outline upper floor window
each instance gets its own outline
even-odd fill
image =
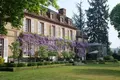
[[[51,30],[51,36],[54,37],[55,37],[55,27],[56,26],[52,25]]]
[[[62,17],[60,17],[60,22],[64,22],[64,18]]]
[[[71,29],[70,31],[70,37],[72,41],[73,39],[73,33]]]
[[[40,14],[42,17],[43,13],[43,12],[44,11],[40,10]]]
[[[62,38],[65,38],[65,30],[66,29],[62,28]]]
[[[54,19],[54,14],[52,13],[50,13],[50,18],[53,19]]]
[[[38,34],[40,34],[44,35],[44,24],[45,23],[39,22],[38,30]]]
[[[26,28],[25,26],[26,30],[25,28],[26,32],[31,32],[31,19],[26,18]]]
[[[69,29],[67,32],[68,38],[69,40]]]
[[[4,39],[0,38],[0,56],[3,57],[4,49]]]

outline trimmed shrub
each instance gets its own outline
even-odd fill
[[[37,62],[37,66],[44,65],[44,62]]]
[[[21,63],[17,64],[17,67],[26,67],[28,65],[25,63]]]
[[[115,62],[113,63],[118,63],[120,62],[116,59],[112,60]]]
[[[112,56],[106,56],[105,55],[104,60],[114,60],[114,57]]]
[[[3,64],[4,62],[4,60],[1,56],[0,58],[0,64]]]
[[[86,60],[85,63],[88,64],[97,64],[97,61],[95,60]]]
[[[97,61],[100,63],[98,64],[105,64],[105,62],[106,61],[102,60]]]
[[[26,65],[28,66],[37,66],[37,63],[35,62],[31,62]]]
[[[5,63],[5,65],[4,63],[5,67],[17,67],[17,63]]]
[[[44,62],[44,65],[51,65],[51,62]]]

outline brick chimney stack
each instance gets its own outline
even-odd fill
[[[62,8],[58,10],[59,12],[59,14],[66,16],[66,9]]]

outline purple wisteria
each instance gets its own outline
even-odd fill
[[[88,45],[87,43],[84,43],[76,41],[67,40],[59,38],[52,38],[54,37],[50,38],[52,37],[41,36],[37,34],[23,33],[18,37],[18,39],[21,44],[21,48],[23,52],[28,52],[30,51],[26,50],[26,47],[29,45],[31,45],[35,47],[46,46],[48,50],[51,50],[58,51],[62,50],[66,47],[70,47],[78,49],[76,53],[78,56],[84,56],[85,55],[85,51]]]

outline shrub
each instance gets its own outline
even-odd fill
[[[44,65],[50,65],[52,63],[50,62],[44,62]]]
[[[85,63],[90,64],[97,64],[97,61],[95,60],[86,60]]]
[[[37,66],[37,63],[33,62],[31,62],[26,65],[28,66]]]
[[[37,62],[37,66],[44,65],[44,62]]]
[[[21,63],[17,64],[17,67],[26,67],[27,66],[26,63]]]
[[[0,64],[0,67],[5,67],[5,64]]]
[[[4,62],[4,60],[1,56],[0,58],[0,64],[3,64]]]
[[[17,63],[5,63],[4,65],[7,67],[17,67]]]
[[[115,62],[113,63],[118,63],[120,62],[116,59],[112,60]]]
[[[112,56],[106,56],[105,55],[104,60],[113,60],[115,58]]]
[[[106,61],[102,60],[97,61],[100,63],[98,64],[105,64],[105,62]]]

